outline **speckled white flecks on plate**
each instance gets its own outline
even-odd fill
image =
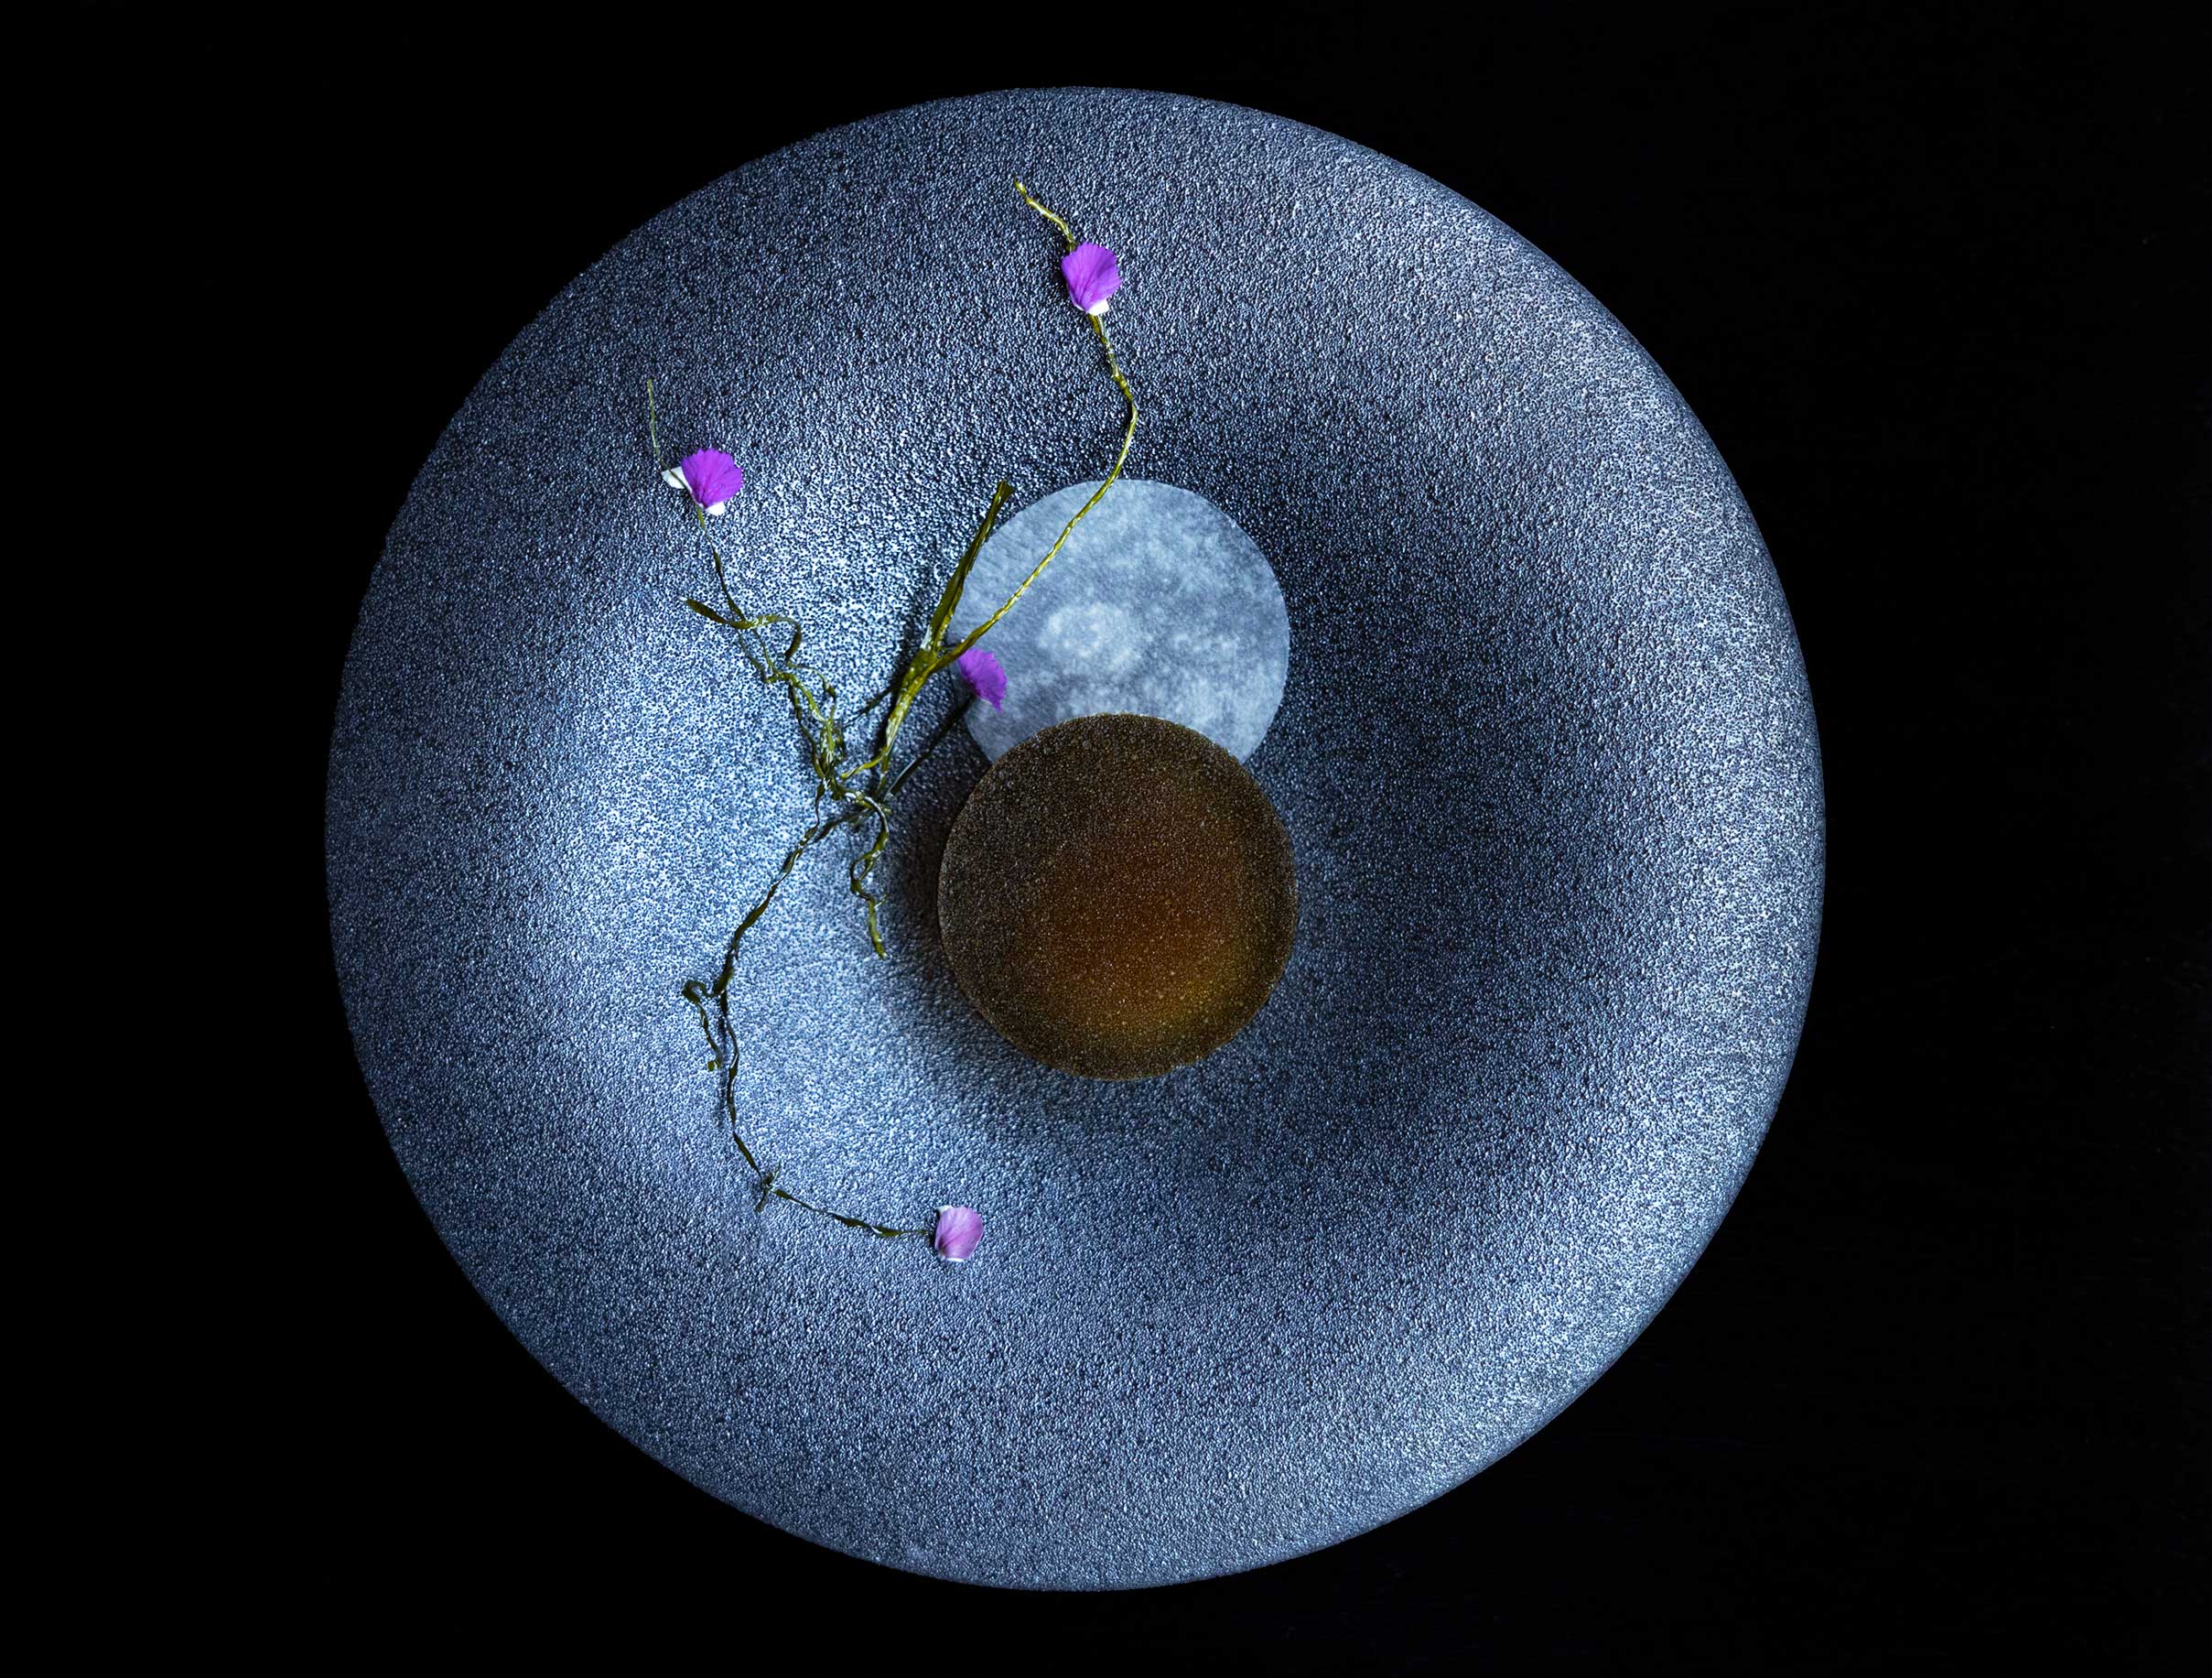
[[[411,1185],[459,1263],[523,1344],[586,1405],[664,1464],[748,1513],[851,1554],[950,1577],[1030,1586],[1131,1586],[1254,1567],[1358,1533],[1451,1489],[1538,1429],[1621,1354],[1694,1262],[1747,1172],[1789,1069],[1813,966],[1823,861],[1815,721],[1788,610],[1750,513],[1701,427],[1627,330],[1539,252],[1437,182],[1332,135],[1250,111],[1159,93],[1061,89],[931,103],[821,135],[710,184],[643,226],[563,292],[489,371],[435,448],[390,534],[348,658],[328,790],[329,893],[336,961],[366,1081]],[[786,709],[682,601],[712,586],[696,533],[650,458],[642,387],[653,378],[664,444],[728,449],[747,481],[717,528],[741,600],[803,618],[820,666],[854,696],[885,681],[1001,478],[1033,497],[1106,473],[1123,409],[1059,275],[1060,242],[1012,193],[1014,172],[1122,262],[1109,323],[1144,407],[1129,471],[1203,496],[1248,535],[1280,582],[1292,650],[1279,709],[1248,765],[1281,814],[1298,859],[1301,926],[1274,997],[1240,1036],[1199,1066],[1132,1086],[1070,1078],[1024,1059],[966,1006],[934,936],[936,856],[986,759],[957,729],[907,785],[885,875],[888,961],[869,952],[836,850],[809,859],[747,943],[734,1006],[748,1137],[798,1193],[901,1225],[953,1203],[982,1212],[983,1245],[960,1267],[755,1199],[678,987],[712,965],[808,817],[808,784]],[[933,730],[954,698],[946,677],[911,724]]]

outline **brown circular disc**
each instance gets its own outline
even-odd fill
[[[977,785],[953,827],[941,866],[938,910],[944,944],[960,985],[983,1016],[1024,1053],[1063,1070],[1107,1080],[1149,1077],[1204,1057],[1235,1036],[1266,1002],[1288,959],[1297,920],[1295,868],[1288,836],[1267,794],[1231,754],[1195,731],[1160,719],[1109,712],[1049,727],[1004,752]]]

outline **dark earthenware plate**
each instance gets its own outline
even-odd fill
[[[458,1260],[514,1333],[584,1403],[674,1470],[751,1514],[848,1553],[950,1577],[1033,1586],[1134,1586],[1252,1567],[1356,1534],[1453,1487],[1542,1426],[1622,1352],[1694,1262],[1745,1174],[1787,1074],[1814,958],[1823,848],[1818,742],[1790,616],[1750,514],[1702,429],[1642,350],[1571,278],[1473,204],[1390,160],[1297,123],[1173,96],[1084,90],[1003,93],[912,109],[826,134],[732,174],[654,219],[571,286],[500,359],[440,440],[391,534],[349,659],[329,784],[329,880],[338,967],[367,1081],[412,1185]],[[1146,407],[1131,472],[1210,496],[1273,561],[1292,621],[1285,701],[1250,763],[1297,849],[1302,926],[1276,996],[1244,1034],[1199,1066],[1136,1085],[1084,1082],[1027,1062],[969,1011],[931,925],[937,848],[984,760],[959,732],[916,779],[890,876],[889,962],[869,957],[832,858],[803,873],[749,946],[740,1106],[785,1180],[840,1206],[912,1222],[944,1201],[984,1209],[985,1248],[957,1270],[784,1208],[757,1217],[678,985],[706,969],[804,816],[790,720],[680,599],[702,587],[700,559],[648,460],[641,388],[653,376],[670,441],[732,448],[750,482],[723,529],[743,591],[796,612],[852,691],[879,681],[999,476],[1030,500],[1104,469],[1117,407],[1055,276],[1056,245],[1008,184],[1015,172],[1124,262],[1110,320]]]

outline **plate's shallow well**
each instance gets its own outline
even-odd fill
[[[349,660],[329,785],[329,878],[337,962],[367,1081],[413,1185],[459,1261],[516,1335],[577,1396],[649,1453],[742,1510],[838,1549],[930,1574],[1030,1586],[1131,1586],[1246,1568],[1351,1536],[1443,1492],[1527,1437],[1617,1357],[1697,1258],[1746,1171],[1786,1076],[1814,960],[1823,832],[1814,721],[1787,610],[1750,515],[1702,429],[1632,338],[1554,265],[1472,204],[1393,161],[1298,124],[1174,96],[1086,90],[997,94],[904,111],[824,135],[730,175],[654,219],[580,278],[502,356],[438,443],[390,536]],[[1248,765],[1281,812],[1298,855],[1300,938],[1270,1005],[1216,1056],[1163,1079],[1113,1085],[1052,1074],[1010,1049],[962,1001],[931,925],[937,850],[983,759],[958,731],[913,783],[891,872],[888,962],[870,957],[833,856],[810,864],[747,946],[739,1104],[772,1164],[817,1199],[907,1223],[950,1201],[984,1210],[985,1247],[960,1269],[784,1208],[758,1216],[678,986],[704,970],[804,818],[804,787],[788,717],[681,598],[702,588],[702,559],[648,454],[642,387],[654,378],[666,441],[736,451],[749,488],[721,526],[741,595],[798,613],[847,692],[873,690],[1001,474],[1029,501],[1103,470],[1118,407],[1056,276],[1057,244],[1011,189],[1014,173],[1123,259],[1111,322],[1146,407],[1131,471],[1211,497],[1275,564],[1291,616],[1291,671],[1280,712]]]

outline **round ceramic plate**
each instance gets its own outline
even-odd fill
[[[743,1510],[829,1546],[926,1574],[1025,1586],[1138,1586],[1252,1567],[1357,1534],[1452,1488],[1538,1429],[1621,1354],[1694,1262],[1743,1177],[1784,1085],[1814,964],[1823,832],[1815,724],[1787,609],[1753,521],[1709,438],[1630,335],[1553,264],[1471,203],[1389,159],[1296,123],[1175,96],[1070,89],[937,103],[827,133],[728,176],[653,220],[566,290],[487,373],[422,470],[373,579],[348,666],[329,787],[329,884],[337,963],[367,1082],[413,1186],[459,1261],[516,1336],[577,1398],[663,1463]],[[653,378],[664,442],[738,454],[749,484],[718,526],[740,596],[803,617],[822,666],[855,694],[883,681],[1001,476],[1022,504],[1104,472],[1117,438],[1118,401],[1058,279],[1056,238],[1014,195],[1013,175],[1122,258],[1110,323],[1145,408],[1130,473],[1208,497],[1275,568],[1291,626],[1283,702],[1247,765],[1280,811],[1296,851],[1302,923],[1275,996],[1244,1034],[1202,1064],[1151,1082],[1092,1083],[1026,1061],[962,1000],[932,924],[938,850],[985,759],[958,730],[912,782],[886,877],[888,961],[870,955],[835,855],[812,860],[750,941],[736,1010],[748,1138],[810,1198],[910,1225],[948,1201],[981,1209],[988,1233],[962,1268],[779,1206],[758,1213],[679,986],[704,972],[806,817],[808,787],[787,713],[682,599],[707,587],[696,536],[652,469],[642,389]]]

